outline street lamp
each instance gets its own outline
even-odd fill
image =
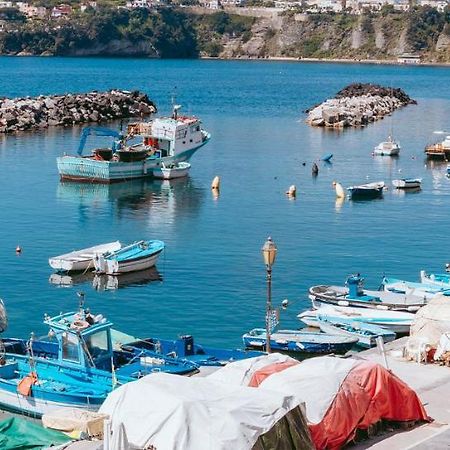
[[[267,291],[266,314],[266,350],[269,354],[271,350],[270,346],[270,342],[271,326],[270,326],[272,311],[271,297],[272,271],[272,267],[275,262],[276,257],[277,249],[274,243],[269,236],[262,248],[263,259],[266,266],[267,280]]]

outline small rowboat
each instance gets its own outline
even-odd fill
[[[304,353],[346,353],[358,342],[358,338],[352,337],[333,335],[322,333],[307,332],[292,330],[280,330],[270,335],[270,345],[273,350],[277,350]],[[242,339],[245,347],[250,348],[264,349],[266,345],[266,330],[262,329],[256,328],[243,335]]]
[[[401,179],[393,180],[392,181],[393,186],[397,189],[407,189],[420,188],[421,186],[422,179],[420,178],[405,178]]]
[[[349,336],[358,338],[358,345],[362,347],[369,348],[376,346],[376,341],[377,337],[382,337],[384,343],[394,341],[397,335],[393,332],[376,325],[366,323],[357,319],[348,319],[330,316],[325,314],[320,314],[320,310],[317,316],[320,329],[322,332],[331,334]]]
[[[134,243],[119,250],[108,254],[97,255],[94,261],[96,271],[99,273],[105,273],[108,275],[118,275],[122,273],[144,270],[154,266],[160,254],[164,250],[165,244],[159,240],[143,240]]]
[[[382,196],[383,190],[385,186],[385,182],[375,182],[361,185],[350,186],[347,189],[350,199],[369,199],[378,198]]]
[[[105,253],[118,251],[122,246],[119,241],[103,244],[80,250],[49,258],[49,265],[58,272],[86,271],[90,268],[94,269],[94,259],[96,255],[100,255]]]
[[[302,313],[297,316],[300,320],[304,322],[307,316],[307,321],[313,321],[315,316],[318,324],[318,315],[322,316],[326,315],[336,318],[350,319],[369,324],[375,325],[399,334],[405,334],[409,333],[410,327],[415,317],[414,313],[386,310],[377,310],[365,308],[334,306],[327,306],[325,305],[316,310],[312,310]]]
[[[188,173],[191,166],[188,162],[179,162],[177,163],[166,164],[162,163],[158,168],[153,169],[153,174],[154,178],[161,179],[172,179],[186,177]]]

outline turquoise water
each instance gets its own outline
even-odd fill
[[[184,104],[184,110],[199,115],[214,138],[192,158],[191,178],[174,182],[139,182],[108,186],[93,186],[59,182],[54,158],[64,152],[76,151],[80,129],[55,129],[0,138],[0,252],[2,259],[0,294],[7,306],[10,320],[8,335],[27,336],[30,331],[43,334],[42,316],[77,307],[76,291],[84,290],[91,310],[105,314],[120,328],[135,335],[172,336],[188,332],[207,344],[240,346],[240,336],[249,329],[263,324],[265,300],[265,273],[260,250],[267,236],[271,234],[279,249],[273,272],[273,295],[276,306],[285,298],[290,300],[289,308],[281,313],[281,327],[297,327],[296,314],[308,306],[307,287],[320,283],[343,283],[349,273],[361,271],[370,287],[377,287],[383,274],[415,280],[421,268],[440,271],[450,258],[447,242],[449,223],[450,181],[445,177],[446,165],[425,163],[423,148],[433,138],[433,130],[450,130],[449,68],[290,63],[286,62],[163,61],[123,59],[14,58],[0,58],[2,78],[0,96],[20,96],[116,88],[145,90],[165,114],[176,86],[177,102]],[[49,283],[48,256],[116,239],[127,242],[145,238],[163,239],[168,247],[157,268],[162,281],[131,280],[124,288],[97,291],[91,279],[68,289]],[[394,131],[403,148],[398,159],[372,158],[371,149],[387,136],[391,120],[383,120],[364,129],[338,133],[306,127],[302,111],[353,81],[374,82],[402,87],[419,102],[393,114]],[[423,177],[423,191],[407,194],[389,189],[381,200],[336,204],[331,184],[335,179],[347,186],[368,181],[390,181],[401,176]],[[311,163],[329,151],[335,154],[332,165],[319,164],[320,172],[317,178],[311,177]],[[209,187],[215,174],[222,177],[220,197],[214,200]],[[292,183],[298,186],[297,200],[289,200],[283,194]],[[14,253],[18,243],[24,250],[19,257]]]

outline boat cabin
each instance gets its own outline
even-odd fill
[[[111,335],[111,328],[113,324],[101,315],[94,316],[87,310],[80,309],[77,313],[72,312],[63,314],[53,317],[46,316],[44,321],[50,328],[50,332],[57,339],[58,345],[58,354],[57,358],[60,363],[77,365],[85,368],[89,368],[93,367],[104,370],[111,371],[113,356],[113,349]]]
[[[370,295],[366,295],[364,291],[364,279],[358,274],[356,275],[352,275],[348,277],[345,284],[348,288],[348,292],[347,297],[349,299],[361,300],[366,301],[380,301],[380,298]]]

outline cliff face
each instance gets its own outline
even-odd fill
[[[251,29],[251,38],[244,42],[238,38],[222,37],[223,50],[220,57],[272,57],[382,59],[392,59],[405,52],[419,52],[426,61],[450,62],[450,17],[427,7],[411,13],[390,13],[358,16],[338,14],[325,14],[309,15],[293,12],[267,17],[257,18]]]

